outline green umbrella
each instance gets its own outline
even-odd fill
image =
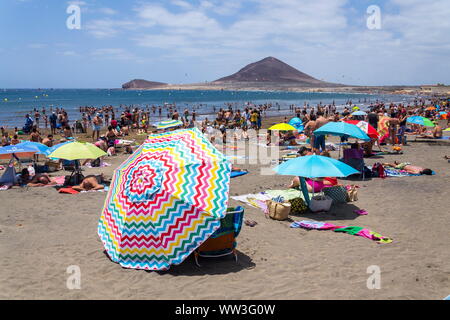
[[[90,143],[84,142],[72,142],[74,143],[69,143],[62,146],[57,149],[47,156],[47,157],[69,160],[92,159],[96,159],[102,156],[108,155],[104,151],[94,145]]]

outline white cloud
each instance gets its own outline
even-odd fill
[[[382,9],[382,30],[369,30],[366,26],[366,11],[353,8],[350,0],[251,0],[246,1],[240,0],[201,0],[195,3],[182,0],[171,0],[171,4],[179,8],[172,11],[165,4],[145,3],[133,8],[134,15],[120,20],[104,19],[88,22],[87,31],[99,38],[124,36],[124,31],[134,30],[128,37],[139,47],[164,50],[163,59],[186,60],[192,57],[201,58],[203,62],[211,61],[232,69],[265,56],[271,55],[286,59],[302,70],[319,73],[321,77],[341,80],[342,72],[357,74],[372,72],[375,79],[383,79],[383,72],[396,71],[398,79],[409,79],[414,76],[411,65],[424,66],[435,57],[445,67],[450,67],[450,60],[444,57],[450,55],[450,22],[447,17],[450,10],[450,0],[389,0]],[[364,77],[369,83],[373,77]],[[294,61],[300,61],[301,65],[296,65]]]
[[[99,12],[103,14],[110,15],[116,15],[117,13],[117,11],[111,8],[105,7],[103,8],[98,9]]]
[[[65,50],[67,51],[58,52],[58,54],[65,56],[79,56],[79,54],[72,50]]]
[[[132,60],[137,61],[141,60],[139,59],[133,54],[126,50],[122,48],[103,48],[101,49],[97,49],[92,52],[91,55],[96,58],[106,59],[119,60]]]
[[[128,30],[132,30],[136,28],[136,24],[132,21],[126,20],[118,20],[106,18],[107,19],[100,19],[96,20],[88,21],[86,25],[86,30],[96,38],[104,38],[113,37],[119,34],[124,31]]]

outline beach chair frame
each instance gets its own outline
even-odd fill
[[[225,248],[222,250],[223,252],[203,254],[201,249],[202,245],[194,251],[194,256],[195,262],[198,267],[202,267],[199,262],[199,257],[210,258],[216,258],[231,255],[233,254],[236,264],[238,260],[237,251],[236,247],[237,247],[236,239],[240,232],[242,225],[243,218],[244,214],[244,208],[240,206],[233,208],[229,208],[226,214],[226,217],[232,215],[239,214],[238,223],[234,225],[234,230],[231,231],[217,237],[213,237],[219,233],[220,233],[222,227],[220,228],[205,241],[204,244],[211,239],[217,239],[223,237],[228,237],[233,241],[233,248]],[[232,239],[229,235],[232,234]],[[205,250],[204,252],[209,252]]]

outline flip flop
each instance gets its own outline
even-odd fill
[[[257,225],[257,222],[252,220],[245,220],[244,224],[251,227],[255,227],[253,226]]]
[[[353,212],[359,215],[368,215],[368,212],[366,210],[362,209],[360,210],[354,210]]]

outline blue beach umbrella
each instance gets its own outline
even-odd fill
[[[33,149],[29,147],[24,147],[13,145],[9,145],[11,146],[0,147],[0,159],[10,159],[15,156],[15,157],[20,158],[28,158],[32,156],[36,153],[36,149]]]
[[[36,150],[36,154],[42,154],[46,155],[46,153],[49,148],[49,147],[41,143],[29,141],[25,141],[16,145],[16,147],[28,147],[32,149]]]
[[[314,135],[318,136],[323,135],[346,136],[366,141],[371,141],[370,137],[363,131],[355,125],[344,122],[329,122],[318,129],[314,131]]]
[[[301,119],[297,117],[295,117],[291,119],[288,124],[292,126],[298,130],[296,131],[302,132],[304,129],[303,123]]]
[[[277,174],[284,175],[291,175],[309,178],[338,177],[348,177],[346,176],[361,173],[343,162],[327,157],[314,155],[295,158],[287,161],[281,164],[274,169]]]

